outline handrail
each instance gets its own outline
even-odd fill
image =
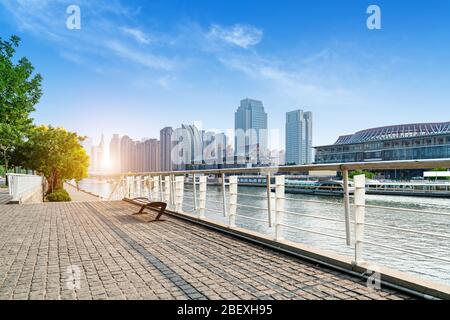
[[[366,162],[354,162],[342,163],[320,164],[300,165],[288,166],[271,166],[263,167],[241,168],[210,169],[200,170],[186,170],[172,171],[150,172],[146,172],[103,174],[96,174],[91,177],[111,177],[123,175],[130,176],[140,176],[145,175],[154,176],[174,174],[184,175],[185,174],[219,174],[248,173],[273,174],[280,173],[303,172],[314,170],[329,170],[336,171],[369,169],[374,170],[399,169],[432,169],[438,167],[450,168],[450,158],[443,158],[445,159],[421,160],[410,160],[388,161]]]

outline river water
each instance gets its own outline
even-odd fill
[[[375,208],[366,208],[365,223],[415,230],[439,234],[450,235],[450,199],[417,197],[372,195],[366,195],[366,204],[387,207],[414,209],[422,212],[406,212]],[[368,261],[440,283],[450,284],[450,262],[444,261],[373,245],[364,244],[363,251],[363,258]],[[450,260],[450,239],[431,235],[420,235],[404,231],[392,230],[369,226],[365,226],[364,239],[369,242],[421,253]],[[236,225],[265,234],[274,234],[274,230],[268,226],[268,219],[266,193],[266,189],[258,187],[238,187],[238,205],[236,221]],[[285,210],[303,214],[343,220],[344,216],[343,199],[336,197],[290,194],[286,194]],[[284,235],[286,239],[343,255],[353,257],[354,253],[353,246],[347,246],[344,239],[333,238],[328,236],[291,228],[284,228]],[[308,230],[345,237],[345,226],[343,222],[332,221],[285,213],[284,218],[284,224]],[[212,219],[223,222],[227,222],[222,213],[222,202],[223,196],[220,187],[208,186],[207,191],[206,217]],[[86,179],[80,182],[80,188],[107,197],[113,188],[109,182]],[[183,211],[194,214],[192,185],[185,185]],[[443,215],[438,215],[427,213],[428,211],[444,213]],[[245,217],[260,219],[265,221],[250,220]],[[321,201],[326,203],[304,202],[306,201]],[[261,209],[249,208],[242,205],[262,208]]]

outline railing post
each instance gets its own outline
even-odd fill
[[[362,254],[364,235],[365,208],[365,175],[358,175],[354,177],[355,191],[354,197],[355,207],[355,259],[354,264],[357,265],[363,261]]]
[[[159,199],[159,192],[160,194],[159,187],[159,176],[154,176],[153,179],[153,200],[156,201]]]
[[[149,175],[146,175],[144,178],[144,190],[146,194],[146,196],[150,201],[151,199],[151,195],[150,188],[151,184],[150,183],[150,179],[151,179]]]
[[[197,190],[196,185],[197,185],[196,181],[196,177],[194,173],[192,176],[193,182],[193,189],[194,211],[198,210],[197,209]]]
[[[134,198],[135,197],[136,187],[136,176],[133,175],[131,178],[132,179],[131,186],[131,198]]]
[[[200,180],[199,187],[199,216],[200,218],[204,218],[205,217],[206,201],[207,181],[207,176],[202,176],[198,179]]]
[[[351,244],[351,234],[350,227],[351,229],[350,220],[350,207],[349,186],[349,182],[348,169],[344,169],[342,172],[343,176],[344,194],[344,200],[345,218],[346,238],[346,243],[349,247]]]
[[[159,197],[160,201],[164,201],[163,198],[163,191],[162,180],[162,176],[160,175],[158,180],[159,184]]]
[[[266,187],[267,201],[267,205],[268,223],[269,227],[272,227],[272,219],[271,200],[271,176],[269,172],[266,176]]]
[[[229,179],[229,193],[230,197],[229,204],[229,226],[230,228],[235,227],[235,219],[237,207],[237,201],[238,181],[238,177],[236,176],[230,176]]]
[[[175,209],[177,212],[181,212],[183,211],[183,207],[184,189],[184,176],[178,176],[173,178],[175,178]]]
[[[146,195],[146,182],[147,176],[143,175],[142,174],[141,179],[140,188],[141,186],[140,195],[141,197],[145,197]]]
[[[227,215],[226,197],[226,193],[225,178],[225,174],[223,173],[221,174],[222,186],[223,204],[223,216],[226,217]]]
[[[170,196],[171,205],[174,206],[175,206],[176,199],[176,178],[174,174],[171,174],[170,177],[171,177],[170,181],[170,190],[171,198]]]
[[[127,198],[131,198],[131,176],[127,176],[126,179],[126,196]]]
[[[172,176],[168,175],[164,177],[164,191],[165,189],[164,196],[164,201],[170,204],[171,188],[170,183],[171,185],[171,177]]]
[[[282,226],[285,207],[285,175],[275,176],[275,205],[276,209],[275,226],[275,241],[283,240],[283,226]]]

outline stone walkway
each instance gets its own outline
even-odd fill
[[[363,280],[300,260],[278,252],[219,233],[198,225],[170,217],[165,222],[145,223],[130,215],[139,208],[124,202],[49,203],[24,205],[0,206],[0,299],[408,299],[406,295],[390,290],[375,291],[368,288]]]
[[[0,188],[0,205],[8,203],[11,199],[12,201],[12,197],[10,196],[7,188]]]
[[[72,200],[72,202],[83,202],[100,201],[100,198],[96,196],[90,194],[79,190],[71,184],[65,183],[64,186],[65,189],[69,194]]]

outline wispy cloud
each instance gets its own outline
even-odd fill
[[[152,41],[150,37],[142,31],[138,29],[134,28],[125,27],[121,27],[120,30],[126,35],[130,36],[139,43],[142,44],[148,44]]]
[[[318,98],[341,97],[349,93],[339,85],[335,83],[331,83],[327,77],[327,75],[317,76],[315,67],[302,65],[302,67],[295,66],[294,64],[288,64],[272,59],[265,59],[255,54],[251,55],[225,55],[218,58],[219,62],[228,68],[243,73],[247,76],[255,80],[269,83],[272,89],[280,91],[284,94],[298,98],[303,98],[308,96],[312,96]]]
[[[168,71],[174,69],[176,63],[164,57],[142,52],[136,51],[116,41],[107,41],[105,44],[107,48],[111,49],[113,53],[123,58],[142,65],[151,68],[164,70]]]
[[[87,68],[90,64],[94,71],[99,67],[95,60],[100,56],[105,64],[119,56],[125,60],[145,67],[169,72],[175,68],[175,62],[162,54],[155,55],[148,45],[153,42],[153,38],[144,31],[130,26],[133,22],[132,18],[139,13],[139,9],[130,8],[124,5],[118,0],[100,0],[96,1],[80,0],[76,2],[81,7],[82,30],[67,30],[65,23],[67,18],[66,9],[74,1],[70,0],[22,0],[18,1],[6,0],[0,0],[0,4],[9,12],[20,29],[34,34],[38,37],[57,44],[61,52],[61,57],[69,61],[79,64],[84,64]],[[131,37],[136,43],[125,42],[125,37]],[[123,27],[117,28],[118,22]],[[145,43],[145,47],[137,45]],[[108,55],[110,51],[114,55]]]
[[[230,44],[246,49],[256,45],[261,42],[263,35],[263,31],[253,26],[247,25],[236,24],[232,26],[226,27],[215,24],[210,27],[207,38],[211,40],[221,41],[225,43]]]

